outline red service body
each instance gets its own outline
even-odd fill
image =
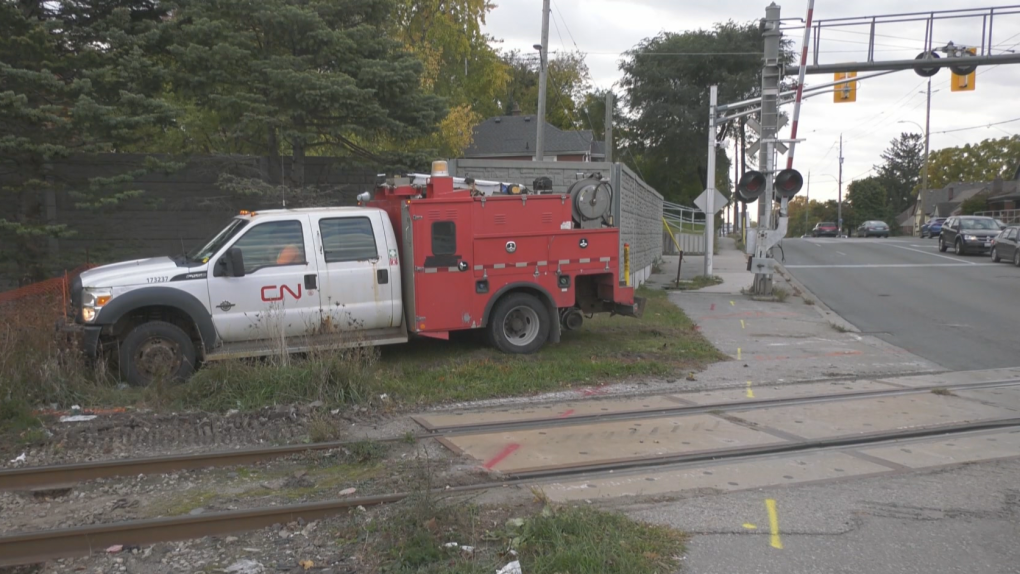
[[[479,196],[470,189],[455,189],[452,176],[432,176],[425,185],[382,185],[367,205],[386,210],[396,234],[400,252],[406,321],[409,332],[445,340],[450,331],[487,327],[496,304],[510,293],[524,293],[535,297],[545,305],[551,324],[547,340],[558,343],[561,326],[569,329],[581,326],[581,316],[601,312],[641,317],[645,299],[636,296],[632,287],[621,285],[619,269],[621,261],[619,229],[612,227],[581,229],[573,221],[570,195],[559,193]]]

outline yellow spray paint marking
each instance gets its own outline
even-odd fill
[[[754,394],[751,387],[752,386],[752,382],[748,380],[747,385],[746,394],[747,398],[754,398]]]
[[[779,531],[778,515],[776,509],[776,503],[774,499],[766,499],[765,501],[768,514],[771,535],[770,538],[770,544],[773,548],[782,549],[783,547]]]
[[[742,526],[746,529],[753,530],[757,529],[757,526],[753,524],[749,523],[744,523]]]
[[[742,318],[740,321],[742,326],[742,329],[746,328],[745,322]]]
[[[741,350],[739,347],[737,350],[737,359],[740,360],[741,360]]]
[[[734,300],[733,302],[731,299],[730,304],[731,306],[735,306]]]

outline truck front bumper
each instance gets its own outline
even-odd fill
[[[102,326],[82,325],[75,323],[69,323],[65,320],[62,320],[57,323],[56,330],[65,340],[68,343],[78,350],[86,357],[91,360],[98,357],[100,345],[100,337],[102,330]]]

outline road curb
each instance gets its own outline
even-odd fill
[[[819,314],[822,318],[831,323],[835,327],[843,329],[849,332],[859,333],[861,332],[859,328],[843,318],[826,305],[813,293],[789,273],[781,263],[777,261],[774,266],[777,273],[788,283],[804,295],[810,295],[812,301],[814,301],[814,305],[811,305]]]

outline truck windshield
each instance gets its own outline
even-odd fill
[[[227,226],[212,237],[200,247],[188,253],[186,258],[190,261],[205,263],[225,245],[230,240],[234,237],[248,224],[248,220],[237,218],[231,221]]]

